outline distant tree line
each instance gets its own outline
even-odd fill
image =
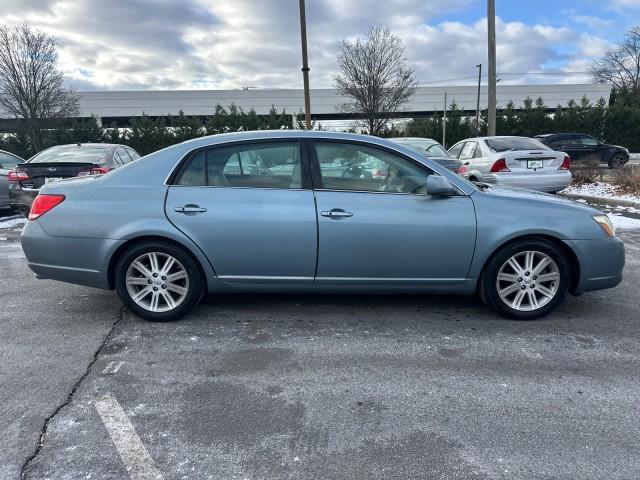
[[[588,134],[608,143],[621,145],[634,152],[640,152],[640,106],[630,105],[612,97],[612,103],[609,107],[603,98],[592,104],[585,96],[578,102],[571,100],[563,107],[558,105],[554,112],[550,113],[542,98],[532,99],[527,97],[522,108],[517,110],[513,102],[508,102],[504,109],[499,109],[496,120],[496,135],[533,136],[546,133],[578,132]],[[448,147],[463,139],[476,136],[476,128],[475,117],[466,116],[454,101],[447,113],[446,142]],[[403,134],[409,136],[429,137],[441,141],[443,131],[442,112],[429,118],[410,120],[403,132],[389,132],[393,135]],[[486,135],[486,110],[481,117],[479,132],[480,136]]]
[[[39,148],[32,142],[28,131],[18,128],[16,132],[0,136],[0,149],[9,151],[27,159],[42,149],[61,144],[99,142],[124,144],[133,148],[142,155],[147,154],[174,144],[202,136],[237,131],[276,129],[291,128],[291,115],[284,110],[278,111],[273,105],[268,115],[259,115],[252,109],[246,111],[233,104],[226,108],[221,105],[216,106],[213,114],[205,118],[186,116],[182,111],[177,115],[155,118],[144,114],[140,117],[133,117],[128,128],[117,128],[113,125],[100,127],[94,118],[80,119],[68,124],[41,130]]]

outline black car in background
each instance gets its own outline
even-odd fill
[[[114,169],[127,164],[139,158],[139,154],[131,148],[123,145],[96,143],[80,143],[76,144],[55,146],[42,151],[16,167],[8,173],[10,206],[16,210],[27,212],[42,186],[61,179],[80,176],[105,174]]]
[[[617,168],[622,166],[629,161],[629,152],[626,148],[615,145],[605,144],[593,137],[589,135],[577,133],[559,133],[551,134],[537,135],[535,138],[553,150],[565,152],[571,157],[572,164],[583,162],[590,159],[596,159],[601,163],[606,163],[611,168]]]

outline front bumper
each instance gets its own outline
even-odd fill
[[[58,280],[70,283],[105,289],[109,289],[108,274],[108,264],[109,254],[120,245],[123,241],[108,239],[80,238],[50,236],[41,227],[37,221],[27,221],[21,236],[22,247],[29,267],[38,278]]]
[[[623,270],[625,262],[624,242],[617,238],[608,238],[600,240],[565,240],[566,244],[571,248],[578,258],[580,266],[580,274],[573,293],[577,293],[612,288],[618,285],[623,280]]]
[[[521,188],[550,193],[560,191],[567,187],[570,183],[572,178],[569,171],[558,171],[553,173],[535,174],[530,173],[520,174],[511,172],[496,174],[483,175],[483,182],[500,186]]]

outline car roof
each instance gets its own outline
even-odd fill
[[[48,149],[67,147],[97,147],[112,148],[121,147],[119,146],[125,147],[125,145],[118,144],[104,143],[74,143],[70,144],[65,144],[52,146],[47,148]]]
[[[438,141],[430,138],[424,137],[395,137],[387,139],[391,141],[398,143],[403,142],[407,143],[412,142],[424,142],[439,143]]]

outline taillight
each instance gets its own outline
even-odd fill
[[[571,165],[571,159],[569,156],[565,156],[561,165],[558,169],[559,170],[569,170]]]
[[[28,220],[34,220],[40,217],[53,208],[58,205],[65,200],[65,195],[43,194],[39,194],[35,199],[32,204],[31,209],[28,216]]]
[[[95,167],[88,170],[82,170],[77,173],[77,176],[98,175],[107,173],[112,169],[108,167]]]
[[[459,174],[468,174],[468,170],[467,166],[463,165],[459,166],[456,173]]]
[[[490,170],[491,173],[510,172],[511,171],[507,168],[506,161],[504,158],[499,158],[501,159],[496,160],[492,166]]]
[[[29,180],[30,178],[28,174],[24,172],[16,170],[10,170],[8,173],[8,181],[20,181]]]

